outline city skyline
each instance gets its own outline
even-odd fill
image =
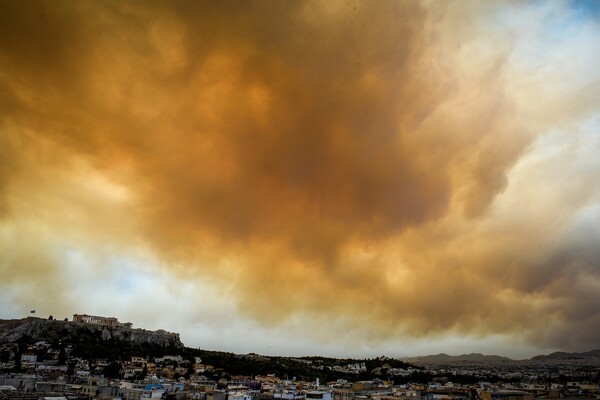
[[[246,353],[367,357],[478,353],[524,358],[557,350],[584,351],[600,348],[600,125],[600,11],[597,3],[585,1],[496,2],[460,1],[150,2],[124,1],[61,3],[34,1],[24,4],[0,0],[0,211],[0,318],[21,318],[31,312],[60,319],[80,313],[115,317],[141,327],[179,332],[186,346]]]

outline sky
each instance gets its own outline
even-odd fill
[[[42,317],[71,318],[74,313],[112,316],[141,328],[178,331],[186,346],[243,353],[368,357],[480,352],[522,358],[557,350],[586,351],[600,346],[600,6],[587,1],[218,1],[81,1],[73,2],[0,0],[0,318]]]

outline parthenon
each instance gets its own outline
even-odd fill
[[[132,329],[132,323],[128,322],[124,323],[119,322],[117,318],[113,317],[92,316],[85,314],[73,314],[73,322],[85,323],[115,328]]]

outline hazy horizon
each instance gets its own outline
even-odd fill
[[[238,354],[248,354],[253,353],[265,356],[300,357],[308,357],[317,356],[337,358],[356,358],[360,359],[381,357],[382,356],[400,359],[409,359],[440,355],[457,356],[476,354],[480,354],[484,356],[498,356],[511,358],[516,361],[529,359],[535,356],[542,355],[547,355],[556,352],[560,352],[564,350],[557,350],[534,353],[528,356],[510,356],[506,354],[487,353],[478,351],[473,351],[466,349],[461,352],[453,352],[449,350],[443,350],[435,352],[418,354],[404,355],[378,354],[380,353],[352,353],[346,354],[337,352],[331,353],[312,353],[309,351],[304,353],[300,352],[285,352],[281,353],[265,352],[261,352],[253,350],[238,351],[234,351],[230,348],[218,348],[206,347],[201,344],[197,346],[189,346],[182,338],[182,342],[186,347],[197,348],[204,350],[213,351],[232,352]],[[29,315],[17,316],[11,319],[19,320],[31,317],[41,319],[49,319],[50,316],[54,320],[62,321],[66,319],[70,322],[74,322],[72,316],[63,318],[52,315],[42,316],[30,312]],[[132,329],[158,330],[160,329],[177,333],[179,332],[167,329],[163,327],[156,327],[152,329],[142,326],[136,326],[133,321],[126,321],[133,323]],[[588,349],[580,352],[594,351],[598,349]],[[106,315],[103,317],[114,317],[114,315]],[[431,348],[441,348],[439,345]],[[0,318],[6,320],[12,318],[4,318]]]
[[[513,357],[503,354],[482,353],[473,351],[456,353],[445,351],[434,353],[406,355],[400,355],[392,356],[388,354],[368,354],[358,355],[354,357],[342,354],[328,355],[314,353],[281,354],[277,353],[262,353],[254,351],[236,353],[239,354],[256,354],[264,356],[300,357],[321,357],[344,358],[353,358],[362,359],[382,357],[382,356],[400,359],[408,359],[427,358],[425,357],[444,355],[454,357],[473,355],[506,357],[516,361],[523,360],[527,360],[540,355],[548,355],[555,352],[562,352],[562,350],[555,350],[551,352],[536,353],[526,357]],[[209,348],[197,346],[194,348],[210,351],[232,352],[231,349]],[[31,317],[42,319],[48,319],[35,314],[33,315],[26,315],[20,319],[24,319]],[[572,353],[583,353],[600,349],[589,349],[579,352]],[[133,329],[147,329],[147,328],[139,326],[133,326]],[[184,341],[181,342],[187,347],[195,347],[193,346],[188,346]],[[72,318],[64,317],[68,318],[68,322],[73,322]],[[63,321],[50,315],[53,319]],[[19,320],[19,317],[14,318]]]

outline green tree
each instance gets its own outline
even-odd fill
[[[0,362],[2,362],[4,363],[9,361],[10,359],[10,351],[6,350],[2,350],[0,353]]]
[[[147,368],[147,364],[144,364],[144,365],[141,372],[137,373],[136,374],[134,378],[136,380],[142,380],[146,377],[148,372]]]
[[[64,348],[61,344],[59,351],[58,358],[58,364],[61,365],[65,365],[66,361],[66,353]]]
[[[114,361],[104,368],[103,373],[104,377],[111,379],[115,379],[122,378],[122,369],[121,364],[115,361]]]

